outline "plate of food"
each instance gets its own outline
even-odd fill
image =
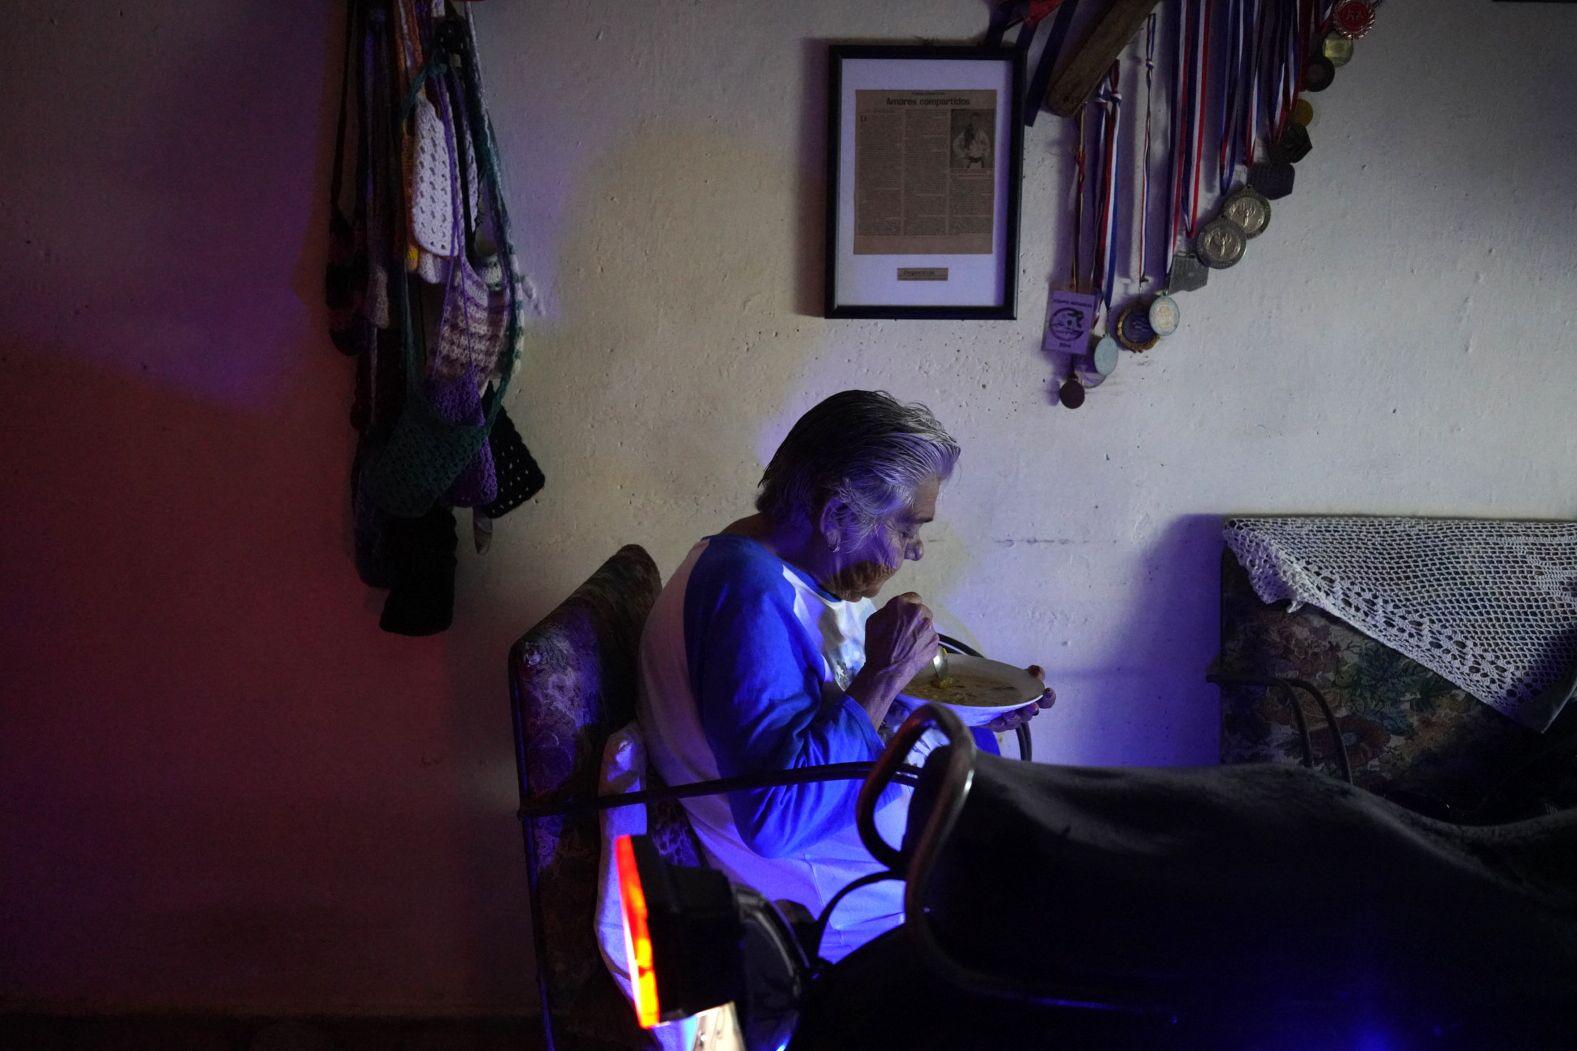
[[[990,659],[949,653],[938,683],[937,670],[929,666],[907,684],[897,697],[897,703],[912,709],[923,703],[938,703],[951,709],[966,726],[985,725],[1001,715],[1036,701],[1045,689],[1043,683],[1024,669]]]

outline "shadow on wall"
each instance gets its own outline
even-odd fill
[[[1214,763],[1218,750],[1215,715],[1202,721],[1192,706],[1216,705],[1215,688],[1204,682],[1208,661],[1201,663],[1196,655],[1218,649],[1218,570],[1221,546],[1219,515],[1185,515],[1173,521],[1139,559],[1122,595],[1127,607],[1111,642],[1099,649],[1114,656],[1097,663],[1079,663],[1078,654],[1048,640],[1041,650],[1048,664],[1048,680],[1059,692],[1058,707],[1034,723],[1037,756],[1056,762],[1083,765],[1187,765]],[[1063,592],[1089,586],[1089,582],[1069,581]]]
[[[755,144],[700,126],[643,127],[591,171],[565,229],[573,232],[562,253],[556,276],[565,324],[535,329],[528,338],[520,416],[531,421],[528,442],[541,435],[544,465],[552,470],[555,513],[546,542],[583,552],[550,589],[564,593],[623,542],[643,542],[670,570],[679,538],[694,539],[747,510],[760,470],[753,440],[762,419],[777,412],[816,331],[785,320],[786,276],[795,273],[796,173]]]
[[[340,393],[314,368],[300,366],[277,412],[264,416],[227,409],[141,376],[75,358],[69,349],[20,350],[0,349],[0,366],[27,396],[13,401],[4,424],[7,448],[48,435],[39,453],[13,463],[0,482],[5,507],[38,511],[29,528],[9,530],[1,557],[7,703],[0,718],[0,764],[6,772],[4,912],[10,916],[1,970],[16,980],[7,995],[101,1005],[329,1005],[315,998],[386,1005],[391,987],[408,988],[377,959],[416,949],[454,915],[443,906],[394,931],[377,910],[396,915],[426,873],[409,859],[430,847],[431,828],[410,828],[389,754],[419,716],[430,655],[381,643],[340,544],[345,454]],[[355,888],[355,908],[334,901]],[[302,435],[335,436],[304,445]]]

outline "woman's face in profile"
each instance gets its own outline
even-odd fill
[[[906,560],[919,561],[923,556],[923,542],[920,537],[921,527],[933,520],[941,481],[932,477],[918,487],[911,505],[893,513],[862,540],[854,541],[846,537],[830,557],[835,568],[825,586],[838,598],[849,601],[875,597]]]

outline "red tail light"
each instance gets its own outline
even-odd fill
[[[615,842],[615,853],[624,924],[626,954],[631,976],[638,1024],[643,1028],[653,1028],[660,1020],[656,977],[647,903],[637,867],[633,843],[630,836],[619,836]]]

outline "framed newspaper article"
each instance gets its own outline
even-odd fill
[[[1022,132],[1022,67],[1013,50],[975,47],[835,45],[830,54],[825,316],[832,318],[1009,319],[1015,318]]]

